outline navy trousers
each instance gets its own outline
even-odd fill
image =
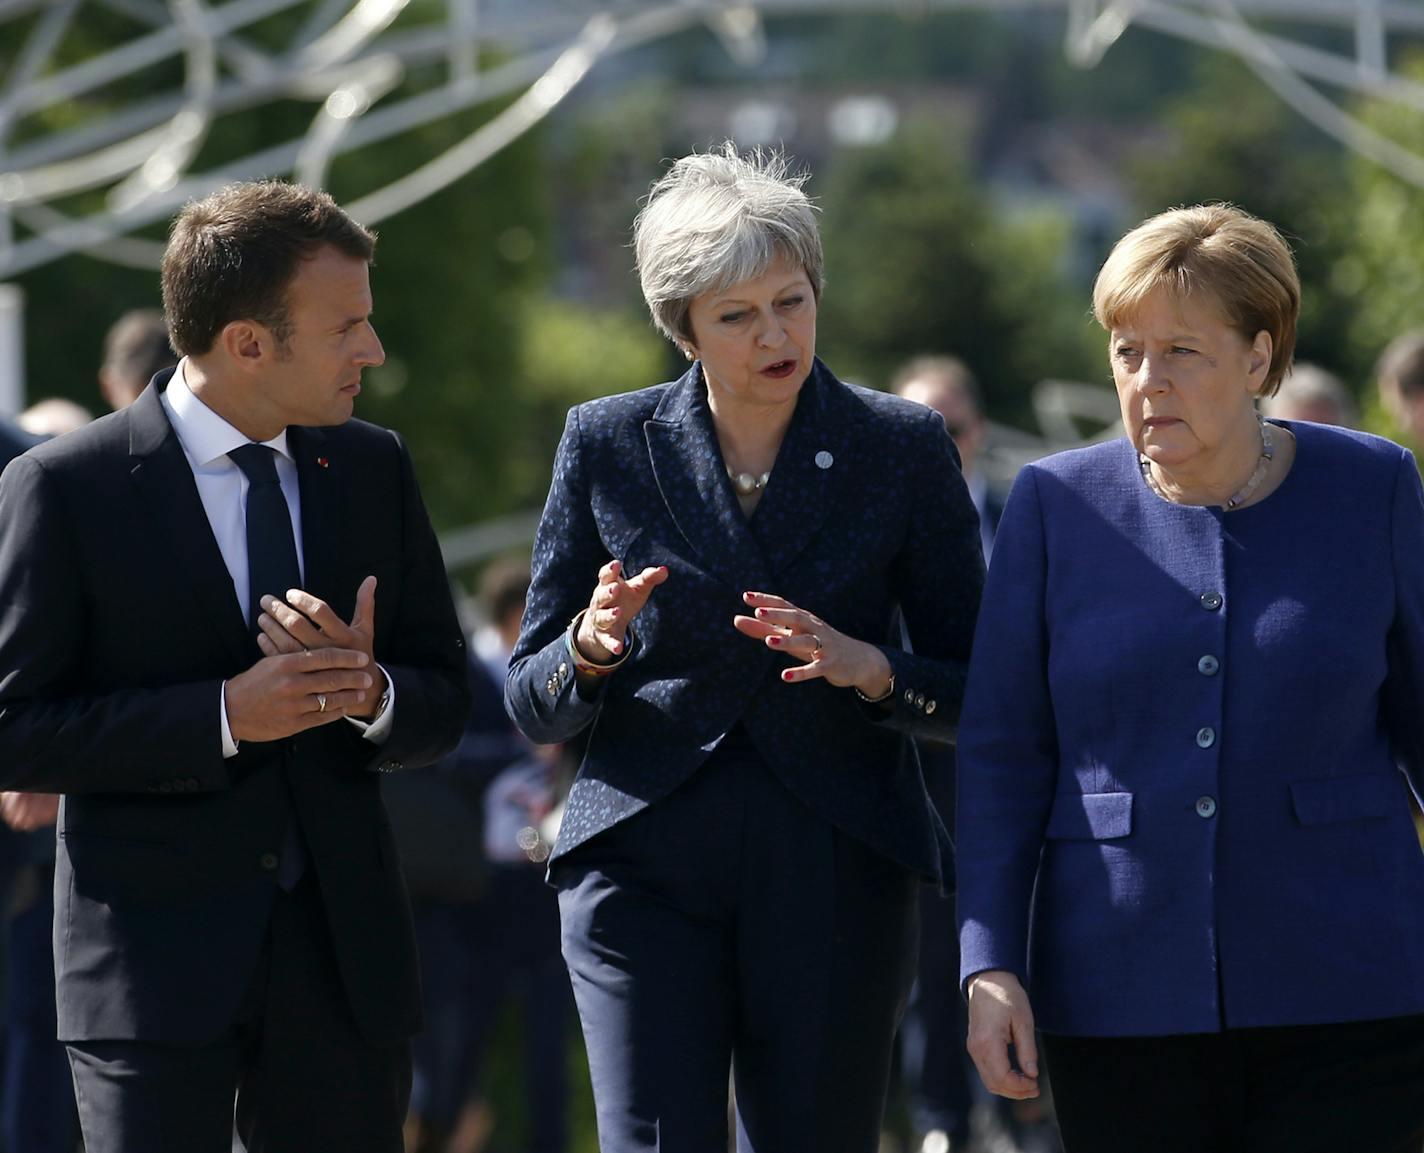
[[[588,1050],[602,1153],[726,1153],[729,1070],[734,1079],[739,1153],[873,1153],[878,1144],[895,1030],[914,976],[918,925],[917,878],[830,825],[791,796],[753,749],[720,749],[694,777],[669,796],[556,861],[563,945]]]

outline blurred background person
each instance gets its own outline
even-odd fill
[[[941,415],[960,455],[962,473],[980,520],[981,541],[987,563],[991,558],[994,534],[1002,513],[1005,494],[992,487],[984,473],[977,466],[988,433],[979,383],[966,364],[957,357],[935,355],[914,358],[897,372],[892,383],[892,391],[905,398],[929,407]]]
[[[48,438],[63,435],[83,426],[93,420],[93,414],[76,402],[61,397],[50,397],[31,404],[16,418],[16,423],[28,433],[41,438]]]
[[[950,881],[949,845],[928,799],[909,735],[953,732],[983,572],[977,522],[942,420],[903,399],[843,384],[814,356],[824,260],[814,209],[779,155],[739,153],[734,144],[679,159],[653,187],[634,227],[638,275],[655,324],[691,362],[679,380],[587,403],[570,410],[536,540],[530,600],[506,685],[509,710],[531,740],[564,740],[592,725],[587,753],[570,793],[550,876],[558,888],[564,950],[584,1028],[603,1153],[725,1148],[728,1071],[734,1074],[738,1149],[870,1153],[878,1147],[896,1025],[914,974],[920,880]],[[915,651],[884,643],[898,610]]]
[[[519,1007],[526,1132],[521,1148],[531,1153],[566,1153],[568,1138],[568,1048],[573,996],[560,952],[557,897],[544,875],[564,778],[560,745],[535,746],[520,735],[503,708],[503,683],[524,610],[530,579],[528,560],[507,558],[490,563],[481,578],[479,602],[486,620],[470,646],[471,715],[461,745],[430,774],[393,776],[384,781],[415,911],[427,1024],[414,1043],[414,1076],[407,1148],[418,1153],[476,1153],[514,1109],[490,1096],[486,1073],[496,1028],[512,1003]]]
[[[1126,437],[1025,466],[1006,505],[978,632],[959,745],[959,913],[971,1052],[988,1088],[1019,1099],[1038,1092],[1038,1024],[1068,1153],[1195,1153],[1215,1149],[1272,1153],[1405,1153],[1424,1144],[1424,865],[1406,798],[1424,789],[1424,496],[1411,454],[1382,438],[1316,424],[1265,421],[1255,407],[1287,374],[1295,342],[1301,292],[1290,250],[1273,225],[1220,204],[1164,212],[1129,232],[1112,250],[1093,287],[1094,314],[1106,332]]]
[[[1260,410],[1269,419],[1296,420],[1354,428],[1359,426],[1359,410],[1354,398],[1339,378],[1317,365],[1306,362],[1296,362],[1276,393],[1261,400]]]
[[[918,974],[900,1031],[899,1070],[911,1127],[911,1149],[919,1153],[961,1153],[969,1147],[973,1118],[1005,1131],[998,1136],[1016,1148],[1043,1153],[1058,1146],[1049,1108],[1042,1102],[1004,1103],[1001,1107],[976,1111],[975,1075],[964,1043],[967,1027],[965,1004],[957,985],[945,981],[944,974],[959,972],[959,952],[953,900],[927,889],[921,893],[921,929]],[[987,434],[982,392],[972,371],[957,356],[925,355],[910,360],[892,377],[893,392],[939,412],[960,454],[963,475],[977,512],[985,558],[989,560],[1005,497],[977,467]],[[955,747],[947,742],[917,741],[922,770],[931,798],[947,825],[954,827]]]
[[[156,309],[136,309],[124,313],[110,328],[104,339],[102,364],[98,376],[100,392],[112,410],[125,408],[134,401],[157,373],[177,364],[178,358],[171,348],[167,325],[162,312]]]
[[[1403,437],[1417,449],[1424,449],[1424,329],[1402,333],[1389,344],[1379,358],[1376,369],[1376,382],[1381,402]]]
[[[72,1153],[80,1133],[66,1048],[58,1041],[52,942],[55,834],[60,798],[53,794],[0,792],[0,921],[3,925],[4,1020],[3,1025],[3,1076],[0,1080],[0,1149],[5,1153]],[[0,468],[42,439],[15,423],[0,418]]]

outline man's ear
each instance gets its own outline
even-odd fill
[[[275,344],[271,332],[266,327],[254,322],[242,320],[230,322],[222,329],[217,342],[233,365],[241,370],[250,371],[262,367],[263,363],[274,356]]]

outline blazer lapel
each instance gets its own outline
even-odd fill
[[[664,503],[682,535],[699,556],[705,569],[737,591],[766,585],[766,563],[732,490],[706,401],[700,366],[696,364],[670,388],[644,429],[654,475]]]
[[[345,462],[329,451],[326,434],[320,428],[294,427],[288,429],[288,442],[297,466],[301,511],[304,586],[307,591],[331,604],[340,613],[348,613],[349,606],[339,605],[333,598],[338,590],[334,586],[340,554],[341,532],[344,513],[342,471]]]
[[[817,533],[856,467],[848,391],[818,359],[804,384],[768,484],[750,524],[773,575],[780,575],[789,567]]]
[[[197,617],[208,623],[234,662],[247,667],[259,652],[248,628],[231,578],[212,531],[183,448],[162,407],[159,392],[167,378],[160,378],[156,385],[150,385],[129,409],[131,474],[152,519],[153,539],[169,550],[177,572],[182,573],[181,587],[190,591],[197,602]]]

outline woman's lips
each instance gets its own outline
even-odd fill
[[[761,374],[777,379],[782,379],[792,374],[796,369],[797,361],[792,359],[775,362],[761,370]]]

